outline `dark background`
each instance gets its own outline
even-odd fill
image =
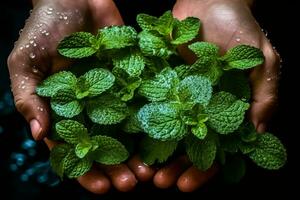
[[[77,199],[98,199],[98,197],[85,191],[74,181],[65,181],[61,183],[51,171],[47,162],[48,152],[44,144],[33,142],[27,125],[21,116],[15,111],[9,85],[9,79],[6,62],[7,57],[18,37],[18,31],[22,28],[31,8],[29,1],[23,0],[11,0],[9,1],[0,1],[0,23],[1,27],[0,36],[0,186],[0,199],[51,199],[66,195],[70,198]],[[299,171],[296,163],[297,157],[297,141],[296,137],[299,131],[295,131],[297,126],[297,113],[297,104],[295,94],[299,85],[296,72],[298,65],[293,47],[296,46],[296,42],[294,29],[296,24],[290,24],[296,20],[296,15],[293,11],[294,4],[284,1],[259,0],[254,7],[254,15],[264,30],[268,31],[268,37],[281,55],[283,60],[280,88],[279,108],[270,124],[270,131],[276,134],[287,147],[288,155],[288,161],[285,167],[278,171],[267,171],[259,169],[249,162],[246,176],[239,184],[229,185],[216,178],[204,187],[195,192],[197,197],[222,195],[233,198],[244,197],[254,197],[284,195],[288,196],[296,193]],[[142,12],[160,16],[165,10],[171,9],[172,1],[168,0],[119,0],[118,6],[127,25],[134,23],[136,14]],[[150,194],[171,194],[178,193],[177,189],[163,190],[156,189],[150,184],[139,185],[133,193],[123,194],[123,197],[130,196],[146,197]],[[113,190],[108,195],[102,196],[99,199],[106,199],[117,193]]]

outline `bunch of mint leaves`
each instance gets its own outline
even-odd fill
[[[193,42],[199,34],[201,24],[199,18],[189,17],[181,21],[174,18],[169,10],[159,18],[145,14],[138,14],[137,22],[141,29],[139,33],[131,26],[113,26],[100,29],[96,35],[86,32],[76,32],[63,39],[58,46],[58,51],[61,55],[75,60],[69,71],[62,71],[52,75],[42,82],[36,89],[38,95],[49,98],[53,114],[53,126],[51,138],[59,142],[52,150],[50,156],[51,165],[58,175],[73,178],[80,176],[89,171],[94,162],[105,164],[116,164],[124,162],[131,154],[138,153],[146,164],[164,163],[173,155],[185,153],[197,168],[204,171],[210,168],[214,162],[220,162],[228,173],[233,171],[238,178],[243,175],[245,166],[244,157],[247,156],[261,167],[272,170],[281,168],[286,163],[286,151],[279,139],[270,133],[258,134],[252,124],[245,119],[246,112],[249,108],[251,93],[246,73],[247,69],[258,66],[264,62],[264,55],[259,49],[246,45],[238,45],[228,50],[224,55],[220,55],[218,45],[202,41]],[[198,59],[192,64],[186,64],[178,52],[178,47],[186,44]]]

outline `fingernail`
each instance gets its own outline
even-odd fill
[[[262,133],[266,131],[266,124],[262,123],[258,124],[258,125],[256,129],[257,129],[257,132]]]
[[[39,140],[41,139],[40,136],[41,138],[40,134],[42,129],[39,122],[37,121],[39,120],[34,119],[30,121],[30,126],[32,135],[35,140]]]

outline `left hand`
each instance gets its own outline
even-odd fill
[[[249,7],[249,2],[245,0],[177,0],[173,10],[173,16],[181,20],[187,17],[192,16],[199,18],[202,23],[201,33],[200,34],[201,40],[217,44],[220,48],[222,55],[231,47],[241,44],[246,44],[254,46],[261,49],[265,56],[265,60],[264,64],[253,69],[250,73],[250,80],[252,88],[252,101],[249,113],[250,118],[254,124],[258,132],[264,132],[266,128],[266,124],[272,115],[277,102],[277,94],[280,59],[253,16]],[[184,157],[182,157],[157,172],[154,178],[154,183],[157,187],[164,188],[170,187],[176,183],[180,190],[186,192],[191,192],[197,189],[216,173],[217,171],[215,166],[205,172],[198,170]],[[194,55],[185,46],[178,49],[187,62],[191,63],[195,61]]]

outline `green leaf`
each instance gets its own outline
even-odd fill
[[[157,162],[158,163],[162,163],[166,161],[173,153],[176,150],[178,141],[162,141],[153,139],[149,137],[144,137],[144,138],[141,143],[141,148],[140,155],[143,162],[149,165],[151,165]]]
[[[97,162],[103,164],[110,165],[119,164],[126,160],[128,158],[129,154],[123,144],[122,144],[117,140],[113,138],[105,136],[98,135],[91,138],[93,142],[97,144],[98,148],[93,152],[92,151],[90,157]]]
[[[84,32],[76,32],[65,38],[59,43],[58,48],[58,52],[62,55],[69,58],[82,58],[92,56],[99,48],[98,44],[97,46],[97,41],[95,36],[90,33]]]
[[[88,131],[83,124],[73,120],[61,120],[60,122],[56,123],[55,128],[57,133],[62,139],[68,143],[72,144],[76,144],[75,145],[88,138]]]
[[[197,56],[200,60],[201,59],[203,63],[205,60],[209,61],[218,57],[219,47],[216,45],[212,43],[206,42],[196,42],[192,44],[187,47],[192,50]]]
[[[189,158],[195,166],[199,169],[203,171],[205,171],[211,167],[215,159],[217,150],[216,142],[214,137],[210,135],[208,135],[202,140],[200,140],[194,137],[188,137],[186,141],[186,151]]]
[[[83,175],[91,169],[93,163],[92,160],[88,159],[87,157],[81,158],[77,157],[74,151],[74,149],[71,149],[73,150],[69,152],[63,160],[62,162],[64,162],[64,171],[68,178],[78,178],[78,177]]]
[[[69,88],[63,88],[65,89],[58,90],[56,94],[53,97],[50,102],[52,110],[54,110],[57,115],[68,118],[71,118],[81,113],[84,107],[84,104],[78,100],[77,101],[76,95],[74,90]]]
[[[187,18],[181,21],[176,20],[175,26],[173,30],[172,39],[171,43],[177,45],[186,43],[194,39],[198,34],[200,27],[200,20],[197,18],[191,17],[187,17]]]
[[[87,96],[92,97],[97,96],[107,90],[113,86],[115,79],[114,75],[109,71],[105,69],[99,68],[95,68],[85,73],[85,74],[78,78],[77,88],[76,95],[77,99],[81,99]]]
[[[76,156],[80,158],[84,158],[88,153],[91,149],[92,147],[92,143],[90,142],[81,142],[77,144],[75,148],[75,152]]]
[[[197,126],[191,128],[191,132],[199,139],[204,139],[206,136],[208,131],[206,125],[203,123],[198,123]]]
[[[158,19],[157,17],[151,16],[150,15],[141,13],[142,14],[138,14],[136,20],[138,24],[141,28],[143,30],[148,31],[155,30],[155,26],[157,25]]]
[[[143,81],[140,87],[139,88],[139,94],[145,97],[150,101],[162,101],[168,99],[173,95],[172,89],[178,84],[179,80],[175,71],[170,68],[165,68],[158,74],[157,74],[153,80],[149,80]]]
[[[208,104],[212,94],[212,87],[210,82],[207,78],[200,76],[188,76],[181,81],[178,86],[178,94],[182,102],[200,103],[200,104],[204,105]]]
[[[129,79],[126,84],[128,84],[120,90],[116,95],[121,98],[122,101],[126,102],[134,98],[134,96],[136,89],[138,89],[142,82],[142,79],[137,77],[133,77],[135,78],[129,78]]]
[[[61,71],[50,76],[39,85],[36,89],[36,91],[39,96],[52,97],[57,93],[57,91],[62,89],[69,88],[74,88],[76,84],[77,79],[76,78],[71,72],[63,71]]]
[[[135,50],[130,50],[125,53],[120,53],[116,56],[113,58],[113,62],[114,66],[123,70],[130,76],[128,77],[139,77],[141,74],[145,66],[145,63],[143,55],[139,51]]]
[[[163,15],[158,18],[155,29],[157,31],[162,35],[165,36],[170,36],[172,32],[174,24],[174,19],[171,11],[166,11]]]
[[[235,96],[229,93],[225,92],[219,92],[214,95],[211,100],[209,104],[205,108],[205,113],[208,114],[208,125],[212,128],[217,132],[221,134],[226,134],[231,133],[237,129],[243,121],[244,119],[245,111],[249,108],[249,104],[244,102],[240,100],[237,100]]]
[[[119,99],[113,96],[109,95],[105,95],[99,97],[95,99],[90,100],[87,104],[87,113],[90,119],[95,123],[104,125],[115,124],[121,122],[128,114],[128,109],[126,104]]]
[[[57,175],[61,178],[63,177],[65,168],[64,167],[64,163],[63,161],[67,155],[71,150],[72,149],[70,145],[66,144],[60,144],[55,146],[51,149],[50,156],[50,163],[52,168]]]
[[[187,131],[187,127],[181,119],[180,116],[180,109],[178,104],[166,103],[151,103],[143,106],[138,113],[138,119],[144,131],[149,134],[150,137],[163,141],[172,140],[178,140],[182,139],[186,135]]]
[[[249,100],[251,96],[251,91],[248,78],[246,76],[243,72],[239,71],[227,71],[229,72],[225,72],[221,78],[219,84],[220,90],[225,91],[231,93],[237,97],[238,98]]]
[[[134,28],[127,26],[110,26],[112,27],[108,27],[99,30],[99,34],[98,36],[100,40],[100,42],[104,49],[118,49],[130,46],[132,46],[136,45],[137,41],[137,33]]]
[[[246,69],[254,67],[263,63],[264,61],[264,57],[263,52],[259,49],[252,46],[246,45],[239,45],[235,47],[234,47],[227,51],[227,52],[222,58],[221,56],[221,61],[225,62],[225,64],[224,69],[228,70],[229,69]]]
[[[220,137],[220,145],[221,149],[225,151],[226,152],[233,153],[237,153],[239,149],[239,147],[240,141],[236,134],[232,134],[228,135],[222,135],[218,136]]]
[[[157,56],[163,58],[167,58],[171,55],[175,53],[175,50],[169,49],[169,48],[165,39],[160,36],[156,34],[144,31],[143,30],[140,34],[139,32],[139,46],[143,54],[144,54],[147,56]]]
[[[263,168],[271,170],[275,170],[280,168],[283,167],[285,163],[287,158],[286,151],[283,145],[277,137],[269,133],[264,133],[266,134],[262,134],[258,137],[256,146],[255,150],[249,153],[249,157],[259,166]]]

